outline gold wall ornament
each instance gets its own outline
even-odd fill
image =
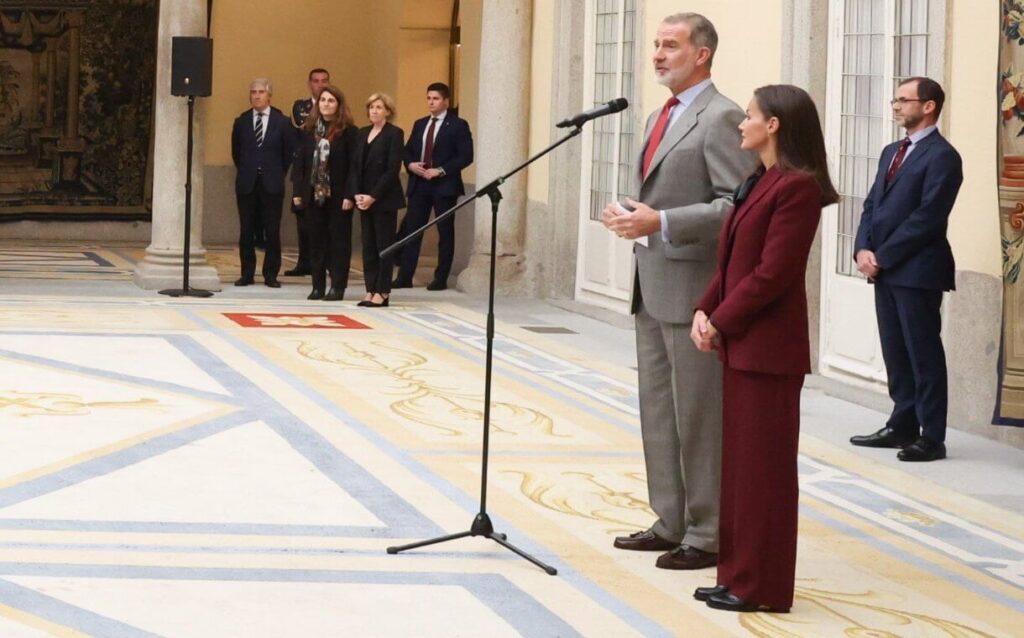
[[[642,473],[635,471],[611,471],[601,474],[571,470],[562,471],[549,475],[519,470],[507,470],[502,473],[519,477],[521,493],[534,503],[555,512],[585,519],[613,525],[605,530],[609,533],[618,533],[644,527],[655,514],[644,496],[647,492],[646,481]]]
[[[417,352],[381,342],[370,342],[368,347],[359,347],[350,341],[334,341],[326,345],[300,341],[297,348],[298,354],[308,359],[337,366],[348,372],[375,376],[386,382],[366,384],[382,395],[400,396],[388,406],[394,414],[402,419],[428,427],[447,436],[459,437],[478,432],[483,416],[484,401],[481,394],[465,392],[438,384],[430,379],[446,379],[445,374],[427,367],[428,359]],[[491,400],[491,434],[513,436],[529,434],[558,438],[571,438],[571,435],[556,432],[553,419],[540,411],[512,403]]]
[[[14,391],[0,391],[0,413],[12,413],[15,417],[50,416],[79,416],[89,414],[94,410],[113,409],[161,409],[159,399],[143,398],[132,401],[87,401],[78,395],[62,393],[37,393]]]
[[[872,591],[853,593],[835,592],[811,587],[797,586],[794,608],[799,606],[801,614],[797,617],[776,614],[752,613],[740,614],[740,624],[754,636],[761,638],[818,638],[824,635],[841,635],[847,638],[900,638],[904,636],[932,636],[948,638],[995,638],[991,634],[948,620],[929,615],[900,610],[877,603],[881,595]],[[835,631],[842,626],[841,633]]]

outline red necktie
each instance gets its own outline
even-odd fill
[[[658,118],[650,136],[643,160],[643,176],[646,177],[658,147],[663,138],[667,128],[672,108],[681,102],[673,95],[665,104]]]
[[[886,176],[886,183],[889,185],[898,171],[902,163],[911,144],[909,136],[904,138],[899,147]]]
[[[432,155],[434,143],[435,125],[437,118],[431,118],[431,120],[427,130],[423,156],[423,163],[425,168],[432,168]]]

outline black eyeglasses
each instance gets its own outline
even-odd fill
[[[908,98],[901,97],[897,98],[890,99],[890,104],[894,106],[897,104],[903,105],[910,102],[922,102],[927,101],[919,98]]]

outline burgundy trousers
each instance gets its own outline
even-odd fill
[[[723,430],[720,535],[717,582],[745,601],[781,610],[793,606],[799,493],[797,471],[800,395],[805,375],[777,375],[741,371],[725,366],[723,381]]]

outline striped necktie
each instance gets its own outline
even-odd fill
[[[266,113],[260,112],[256,112],[257,117],[254,128],[254,132],[257,146],[261,147],[264,140],[264,131],[263,118]]]

